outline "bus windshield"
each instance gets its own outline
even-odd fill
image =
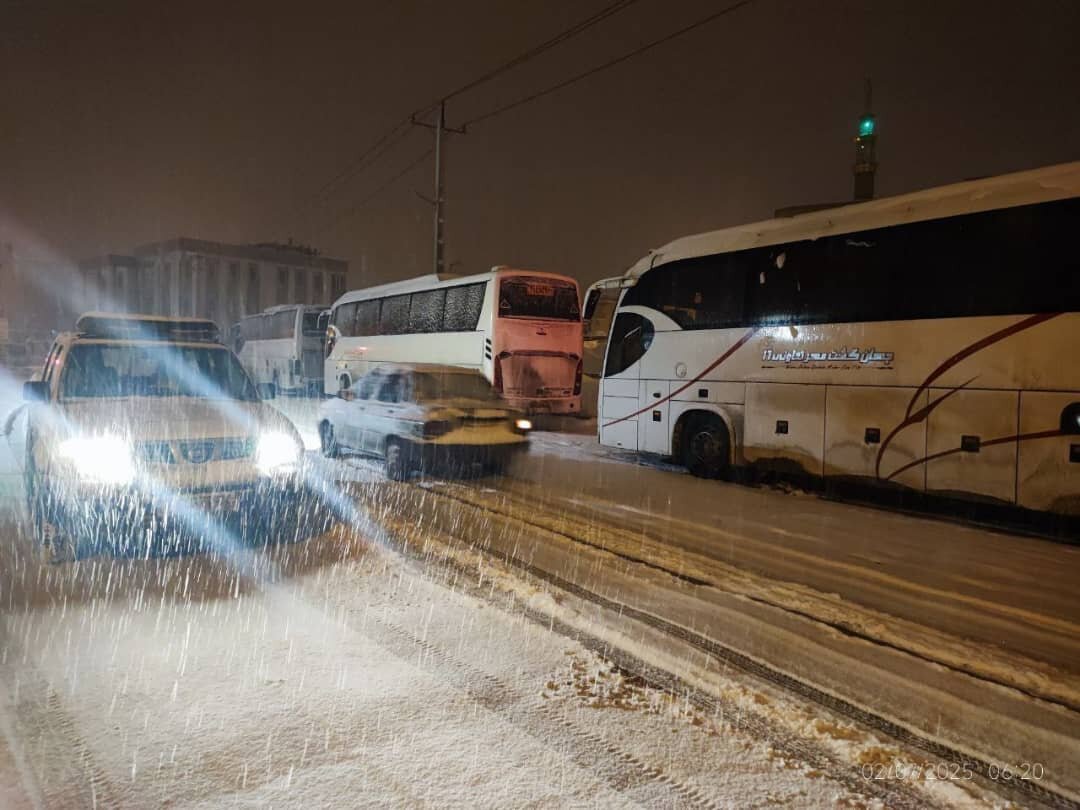
[[[205,399],[229,399],[251,401],[259,399],[254,385],[231,352],[221,347],[199,347],[170,345],[83,344],[73,347],[65,368],[61,390],[63,399],[118,397],[191,397]]]
[[[572,282],[539,276],[517,276],[503,279],[500,286],[499,305],[499,317],[580,321],[580,313],[576,286]]]

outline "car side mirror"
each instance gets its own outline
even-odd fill
[[[258,394],[262,400],[271,400],[276,398],[277,391],[277,387],[275,383],[269,382],[271,383],[260,383],[256,386]]]
[[[48,381],[28,381],[24,383],[23,390],[23,400],[29,402],[47,402],[50,397],[50,389]]]

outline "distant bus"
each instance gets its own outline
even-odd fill
[[[261,313],[246,317],[232,327],[231,336],[234,350],[245,368],[256,383],[274,383],[279,390],[297,393],[320,394],[323,388],[323,344],[326,328],[325,307],[316,306],[282,305],[269,308]]]
[[[577,414],[581,409],[582,329],[577,281],[553,273],[497,267],[487,273],[443,280],[433,275],[346,293],[333,304],[328,331],[325,376],[327,393],[337,393],[379,363],[438,363],[479,369],[506,400],[516,407],[534,413]]]
[[[607,344],[600,394],[599,439],[605,445],[672,456],[698,475],[715,476],[731,465],[751,465],[824,477],[842,477],[1056,513],[1080,514],[1080,203],[1080,163],[1071,163],[682,238],[647,255],[627,272]]]

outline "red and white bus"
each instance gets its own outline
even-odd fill
[[[327,333],[325,391],[333,395],[380,363],[433,363],[479,369],[511,405],[531,413],[578,414],[581,408],[583,337],[577,281],[564,275],[499,266],[486,273],[463,277],[441,279],[433,275],[346,293],[333,304]]]
[[[1080,514],[1080,186],[1080,162],[970,182],[682,238],[647,255],[627,272],[610,332],[600,388],[599,440],[606,445],[672,456],[700,475],[713,476],[730,466],[755,465],[827,478],[842,477],[1060,514]]]

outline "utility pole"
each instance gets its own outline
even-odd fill
[[[444,267],[444,210],[445,202],[443,140],[445,131],[464,135],[466,130],[447,128],[445,121],[445,100],[439,102],[436,124],[430,124],[415,120],[415,115],[411,120],[413,124],[433,129],[435,134],[435,159],[434,198],[430,200],[419,195],[433,206],[434,216],[433,261],[433,270],[436,275],[442,275]]]
[[[855,137],[854,190],[854,201],[863,201],[873,199],[875,178],[877,166],[876,157],[876,120],[872,110],[872,81],[867,77],[865,85],[864,111],[858,122],[857,136]]]

